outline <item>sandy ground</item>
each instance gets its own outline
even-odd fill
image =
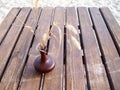
[[[71,6],[69,7],[73,6],[76,7],[80,6],[93,7],[100,7],[104,6],[109,7],[116,19],[119,24],[120,24],[120,0],[39,0],[37,4],[38,6],[43,7],[49,6],[50,7],[62,6],[63,7],[67,7]],[[2,22],[12,7],[33,7],[35,6],[34,1],[36,0],[0,0],[0,23]]]

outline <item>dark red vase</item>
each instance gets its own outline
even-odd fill
[[[41,73],[45,73],[49,72],[55,67],[55,63],[53,59],[48,55],[47,56],[46,52],[40,51],[41,57],[40,56],[36,58],[34,62],[34,66],[37,71]]]

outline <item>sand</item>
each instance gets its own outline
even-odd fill
[[[80,6],[93,7],[100,7],[104,6],[109,7],[116,19],[119,24],[120,24],[120,0],[39,0],[38,5],[38,6],[43,7],[49,6],[50,7],[56,7],[58,6],[67,7],[71,6],[69,7],[73,6],[76,7]],[[0,23],[2,22],[8,13],[11,9],[13,7],[33,7],[36,5],[32,2],[36,0],[0,0]]]

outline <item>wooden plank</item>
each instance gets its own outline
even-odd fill
[[[120,57],[116,58],[112,61],[108,62],[107,63],[108,68],[112,81],[112,82],[114,86],[113,85],[114,90],[119,90],[120,88],[120,84],[119,86],[120,81],[120,77],[119,79],[120,73]]]
[[[0,45],[2,41],[9,29],[14,21],[20,10],[20,8],[12,8],[12,9],[8,14],[4,20],[0,25]]]
[[[30,52],[30,54],[37,56],[35,55],[39,55],[39,53],[36,49],[36,45],[38,45],[41,41],[43,38],[40,37],[42,37],[44,33],[48,33],[50,29],[50,26],[52,18],[51,19],[52,15],[52,11],[53,13],[52,8],[48,7],[46,7],[42,10],[44,10],[42,13],[40,20],[38,23],[38,25],[39,25],[37,29],[38,29],[36,33],[35,32],[36,36],[35,34],[35,39],[31,49]],[[48,13],[47,14],[47,12],[48,12]]]
[[[52,59],[56,62],[55,68],[50,73],[46,74],[45,75],[44,84],[43,89],[46,90],[62,90],[63,88],[63,76],[64,78],[63,71],[63,53],[64,37],[64,8],[57,7],[56,9],[55,7],[55,13],[52,27],[51,31],[54,35],[56,37],[51,37],[49,46],[49,50],[48,55],[50,55]]]
[[[27,63],[23,72],[22,78],[20,82],[19,89],[20,90],[39,90],[40,82],[41,78],[41,74],[40,74],[37,72],[36,71],[34,68],[33,64],[35,59],[36,59],[36,56],[30,55],[29,56]]]
[[[2,43],[0,47],[0,63],[1,61],[0,66],[0,78],[1,76],[6,64],[7,64],[8,59],[11,54],[13,49],[14,49],[15,43],[16,43],[21,31],[22,31],[22,28],[27,17],[30,11],[30,9],[28,8],[23,8],[20,12],[18,16],[12,26],[5,39]]]
[[[14,90],[12,89],[16,90],[18,86],[23,68],[26,61],[27,56],[29,49],[30,46],[32,41],[33,35],[33,34],[30,29],[32,28],[33,31],[35,31],[37,24],[38,19],[41,11],[41,9],[35,10],[37,9],[33,9],[30,14],[30,16],[29,16],[24,28],[23,29],[23,30],[18,41],[11,57],[9,61],[9,63],[6,70],[4,75],[1,81],[0,86],[1,89]]]
[[[98,8],[90,8],[90,12],[95,26],[96,32],[98,36],[100,43],[102,51],[103,56],[105,60],[105,64],[108,70],[108,74],[111,76],[109,78],[112,90],[114,88],[116,90],[118,90],[120,87],[118,84],[119,82],[120,84],[120,82],[119,78],[120,74],[119,70],[120,68],[117,68],[113,67],[115,63],[116,65],[117,66],[118,66],[117,64],[119,64],[120,62],[120,60],[117,60],[117,63],[116,62],[116,58],[119,58],[119,56],[114,44],[111,37],[110,36],[109,32],[101,15]],[[114,73],[113,74],[111,68],[114,68],[116,72]],[[113,66],[110,64],[110,61],[112,64],[113,62]],[[113,85],[115,86],[112,86]]]
[[[79,17],[80,21],[81,31],[83,40],[84,50],[86,61],[86,65],[88,73],[89,81],[90,86],[91,90],[109,90],[110,86],[109,88],[109,83],[107,78],[104,66],[102,63],[102,62],[99,52],[96,40],[94,34],[94,32],[91,25],[89,21],[90,21],[89,18],[89,14],[87,8],[80,8],[82,7],[78,8]]]
[[[105,21],[109,29],[109,30],[111,33],[114,40],[117,45],[117,48],[120,54],[120,27],[118,23],[116,21],[114,17],[110,11],[107,7],[104,7],[100,9],[104,18]],[[116,58],[113,63],[113,61],[107,63],[110,63],[108,64],[108,68],[110,72],[110,74],[113,80],[115,90],[119,90],[120,88],[119,84],[120,82],[119,75],[120,77],[120,70],[119,72],[120,68],[120,63],[119,65],[120,61],[120,58]]]
[[[80,45],[80,41],[78,31],[78,26],[77,15],[75,9],[76,8],[70,7],[72,8],[67,8],[66,15],[67,13],[66,18],[66,29],[67,27],[66,32],[66,38],[67,36],[66,45],[67,49],[66,60],[66,86],[67,90],[86,90],[86,80],[84,70],[82,58],[82,50]]]
[[[105,20],[108,27],[112,35],[114,40],[117,45],[117,48],[120,54],[120,27],[118,23],[116,21],[109,9],[104,7],[105,8],[102,8],[100,9],[104,18],[104,20]],[[111,77],[112,76],[115,89],[115,90],[119,90],[120,86],[119,87],[120,79],[119,78],[120,74],[120,70],[119,72],[120,68],[120,63],[119,65],[120,61],[120,58],[116,58],[113,63],[113,61],[107,63],[109,63],[108,66],[109,64],[108,68],[110,72]]]
[[[120,27],[116,20],[115,19],[111,12],[107,7],[102,7],[104,8],[100,8],[101,12],[108,27],[110,32],[111,32],[112,36],[114,40],[117,45],[117,47],[120,54]]]
[[[114,44],[108,30],[102,17],[100,13],[98,8],[90,8],[90,12],[95,26],[96,32],[100,41],[102,47],[103,53],[104,51],[104,56],[110,58],[109,60],[106,60],[106,62],[109,62],[107,61],[112,60],[116,58],[117,57],[119,57],[118,53]]]
[[[42,42],[42,40],[43,34],[47,32],[48,33],[50,27],[50,23],[52,14],[52,8],[43,8],[42,11],[39,22],[38,23],[38,27],[35,33],[35,37],[32,45],[31,50],[27,63],[23,72],[23,74],[19,88],[19,90],[38,90],[39,88],[40,83],[41,79],[41,74],[37,74],[37,73],[34,68],[33,63],[35,59],[39,54],[37,50],[36,49],[37,44]],[[36,53],[38,54],[35,54]]]

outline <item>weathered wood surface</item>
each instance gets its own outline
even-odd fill
[[[19,83],[19,79],[20,79],[23,68],[26,61],[26,60],[28,53],[29,47],[30,47],[33,36],[33,34],[35,33],[31,32],[31,28],[34,32],[35,31],[37,24],[38,19],[40,14],[41,9],[37,10],[37,11],[34,9],[33,9],[30,14],[21,34],[19,39],[16,45],[16,47],[15,47],[10,59],[6,70],[3,77],[2,78],[0,86],[0,88],[8,89],[10,90],[17,89],[18,83]],[[34,18],[33,15],[36,14],[36,15]]]
[[[110,84],[112,89],[119,90],[120,87],[118,83],[120,83],[120,81],[119,77],[120,73],[119,71],[120,67],[119,62],[120,64],[119,56],[116,48],[113,42],[112,37],[111,37],[106,25],[105,24],[105,23],[98,8],[90,8],[91,15],[95,26],[96,32],[98,36],[102,51],[103,55],[104,60],[105,59],[104,63],[105,63],[107,70],[108,68],[107,72],[110,76],[108,77],[110,82],[113,82],[111,83]]]
[[[66,46],[67,50],[66,55],[66,86],[67,90],[74,90],[72,89],[79,90],[85,90],[87,85],[86,84],[86,80],[84,70],[82,56],[82,50],[80,45],[80,41],[78,27],[78,23],[77,16],[75,8],[74,8],[70,7],[72,8],[67,8],[66,13],[66,40],[67,38],[66,42]]]
[[[4,69],[6,65],[9,60],[9,56],[11,55],[12,51],[13,50],[19,36],[21,31],[22,31],[22,29],[24,22],[25,22],[28,15],[30,11],[30,9],[28,8],[23,8],[20,12],[15,21],[12,25],[10,29],[10,33],[9,31],[5,39],[2,43],[0,47],[0,76],[1,78]]]
[[[31,53],[30,51],[29,57],[27,63],[23,72],[22,78],[21,80],[19,89],[22,90],[39,90],[41,81],[42,77],[41,79],[41,74],[39,74],[36,72],[35,71],[33,64],[35,59],[39,54],[37,53],[39,53],[36,49],[36,45],[42,42],[42,37],[44,33],[48,33],[49,31],[51,18],[52,16],[52,8],[44,8],[41,13],[40,19],[38,23],[38,27],[35,33],[35,37],[31,48]]]
[[[86,65],[88,73],[89,81],[91,90],[109,90],[110,86],[109,88],[109,84],[107,78],[107,77],[104,66],[102,62],[102,60],[100,56],[97,43],[94,35],[94,31],[90,22],[88,9],[86,8],[78,8],[79,15],[80,19],[79,17],[80,22],[81,30],[83,41],[84,51],[84,55],[86,59]]]
[[[20,8],[13,8],[8,14],[0,26],[0,45],[2,41],[9,29],[17,16],[20,10]]]
[[[104,19],[109,29],[110,33],[111,33],[114,40],[117,46],[117,48],[119,52],[120,55],[120,27],[116,20],[115,19],[110,11],[107,7],[104,7],[100,9]]]
[[[63,57],[64,53],[63,55],[64,51],[63,53],[64,47],[63,49],[64,41],[64,8],[55,8],[53,21],[52,27],[50,31],[52,32],[51,35],[49,46],[48,55],[50,55],[53,60],[55,61],[56,65],[53,71],[47,74],[45,74],[44,83],[43,89],[46,90],[62,90],[63,88],[63,76],[64,78],[63,69]],[[52,35],[53,33],[54,35],[54,36]]]
[[[0,86],[0,90],[59,90],[84,90],[88,89],[93,90],[119,90],[120,86],[119,84],[120,82],[120,50],[120,28],[118,24],[112,15],[109,9],[104,7],[105,8],[92,8],[78,7],[80,8],[68,7],[67,8],[59,7],[53,8],[47,7],[43,8],[13,8],[9,13],[5,19],[1,24],[0,29]],[[50,72],[46,74],[41,74],[35,71],[33,64],[34,60],[40,54],[36,48],[38,44],[42,42],[44,34],[48,34],[50,32],[51,37],[48,44],[48,54],[55,60],[56,64],[55,68]]]

